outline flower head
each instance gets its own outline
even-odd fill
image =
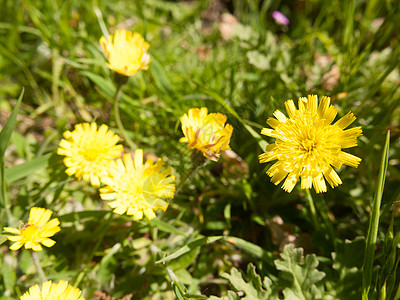
[[[76,124],[74,132],[66,131],[64,134],[65,139],[61,140],[57,153],[60,155],[65,155],[64,162],[67,168],[66,173],[71,176],[75,174],[77,178],[91,183],[95,187],[100,187],[100,177],[106,175],[109,163],[114,159],[121,156],[123,145],[116,145],[119,140],[119,136],[110,131],[106,125],[102,124],[97,131],[97,123],[84,123],[82,124]]]
[[[100,195],[103,200],[112,200],[109,204],[114,210],[115,213],[120,214],[126,213],[133,216],[134,220],[142,219],[144,214],[148,219],[152,219],[156,216],[154,211],[158,209],[166,210],[169,204],[162,199],[174,198],[175,184],[173,184],[175,177],[171,173],[171,168],[161,171],[164,162],[160,159],[154,164],[151,157],[143,165],[143,149],[136,149],[133,161],[130,154],[125,154],[122,159],[118,159],[111,164],[109,168],[109,175],[102,178],[102,182],[108,185],[104,188],[100,189]]]
[[[109,63],[107,64],[109,68],[125,76],[132,76],[142,69],[146,69],[150,61],[150,56],[147,52],[150,45],[147,43],[139,33],[134,33],[124,30],[116,30],[115,35],[110,35],[108,39],[101,37],[100,42],[104,53]]]
[[[29,219],[27,224],[22,224],[19,229],[4,227],[4,230],[11,233],[16,234],[15,236],[10,236],[7,238],[11,241],[16,242],[9,248],[12,250],[17,250],[24,245],[26,249],[31,249],[35,251],[42,251],[41,243],[42,244],[47,247],[52,247],[55,243],[55,241],[49,238],[59,231],[60,231],[60,227],[57,225],[61,224],[57,218],[50,220],[51,214],[52,216],[52,211],[44,208],[33,207],[30,211]]]
[[[84,300],[84,298],[80,297],[81,293],[81,290],[70,285],[65,281],[62,280],[57,283],[52,283],[52,281],[47,281],[43,283],[41,288],[41,290],[37,284],[29,288],[29,290],[20,297],[20,300],[80,300]]]
[[[297,110],[293,100],[286,101],[285,105],[289,118],[277,109],[274,113],[275,118],[269,118],[266,123],[274,129],[263,128],[261,133],[276,139],[275,143],[271,144],[266,147],[267,152],[258,156],[261,163],[277,160],[268,170],[267,174],[271,177],[271,181],[277,185],[287,176],[282,188],[290,193],[301,176],[301,189],[310,189],[313,185],[317,193],[326,192],[327,188],[324,177],[333,188],[343,183],[332,167],[339,168],[344,164],[356,168],[362,159],[348,153],[341,151],[341,149],[357,146],[357,137],[363,135],[360,127],[343,130],[357,118],[350,112],[333,124],[330,123],[335,119],[338,109],[330,105],[330,98],[323,96],[319,105],[317,96],[309,94],[308,98],[299,98]]]
[[[273,19],[277,22],[276,23],[286,26],[288,26],[290,23],[289,19],[282,13],[279,11],[274,11],[272,14]]]
[[[179,142],[185,142],[189,143],[188,148],[191,149],[196,149],[202,152],[204,156],[212,160],[217,161],[220,155],[219,152],[221,151],[230,149],[229,144],[233,129],[233,127],[229,124],[224,125],[227,119],[225,115],[218,113],[212,113],[208,114],[208,109],[204,107],[202,108],[197,108],[189,109],[188,113],[181,117],[182,130],[185,137],[181,138]]]

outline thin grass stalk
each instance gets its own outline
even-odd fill
[[[24,88],[23,87],[17,102],[17,103],[7,121],[3,128],[0,132],[0,204],[4,209],[8,223],[10,223],[11,219],[13,218],[11,213],[9,200],[7,196],[7,188],[5,176],[5,153],[10,139],[16,123],[16,120],[19,109],[24,93]],[[0,214],[3,215],[3,210]]]
[[[372,205],[372,208],[370,221],[367,235],[365,255],[362,270],[362,299],[365,300],[369,299],[368,295],[371,288],[371,284],[373,272],[373,264],[379,224],[380,213],[380,209],[382,197],[385,181],[386,173],[388,162],[390,139],[390,131],[387,132],[385,146],[383,152],[378,179],[377,187]]]
[[[355,0],[348,0],[347,12],[346,21],[344,32],[343,41],[343,58],[341,70],[341,74],[343,74],[341,77],[342,87],[343,85],[343,91],[347,91],[347,87],[349,82],[350,69],[351,71],[350,64],[352,55],[350,54],[354,51],[353,46],[354,27],[355,11]]]
[[[123,125],[120,114],[119,107],[119,102],[122,94],[122,90],[123,84],[118,84],[114,99],[114,109],[115,117],[118,129],[120,130],[121,134],[124,138],[131,150],[137,149],[138,147],[137,146],[132,140],[127,133]]]
[[[316,210],[313,198],[309,189],[306,189],[306,201],[309,207],[311,218],[314,227],[317,231],[320,228]]]
[[[42,267],[41,266],[40,260],[38,255],[37,252],[31,251],[31,255],[34,262],[35,267],[36,267],[39,278],[41,282],[42,283],[46,281],[47,281],[47,279],[44,272]]]

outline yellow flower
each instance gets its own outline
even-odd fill
[[[189,109],[188,113],[181,117],[182,129],[185,137],[181,138],[179,142],[185,142],[189,143],[188,148],[191,149],[196,149],[202,152],[204,156],[214,161],[218,161],[220,154],[218,153],[222,150],[226,150],[230,149],[229,144],[233,129],[233,127],[229,124],[224,125],[227,119],[225,115],[218,113],[212,113],[208,114],[208,110],[205,106],[201,108],[197,108]]]
[[[332,167],[339,168],[344,164],[353,167],[357,167],[362,159],[348,153],[341,151],[341,149],[357,146],[357,137],[363,135],[360,127],[343,130],[357,118],[350,112],[333,124],[330,123],[335,119],[338,109],[330,105],[330,98],[323,96],[319,105],[317,96],[309,94],[308,99],[304,97],[299,98],[297,110],[293,100],[286,101],[285,105],[289,118],[277,109],[274,113],[275,118],[269,118],[266,123],[274,129],[263,128],[261,133],[276,139],[275,143],[271,144],[266,147],[267,152],[259,156],[260,163],[279,160],[268,169],[267,174],[271,177],[271,181],[277,185],[287,176],[282,188],[287,192],[291,192],[301,176],[301,189],[311,189],[313,185],[317,193],[327,192],[324,176],[332,188],[342,184],[341,179]]]
[[[65,155],[64,162],[67,168],[66,173],[71,176],[75,174],[77,178],[91,183],[97,189],[100,185],[100,177],[107,175],[107,170],[108,166],[113,159],[120,157],[123,149],[123,145],[116,145],[119,140],[119,136],[110,131],[106,125],[102,124],[97,131],[97,123],[84,123],[82,124],[76,124],[74,132],[66,131],[64,134],[65,139],[61,139],[57,153],[60,155]]]
[[[79,296],[82,294],[81,290],[70,285],[69,285],[67,281],[60,280],[58,283],[52,283],[52,281],[47,281],[42,284],[41,290],[37,284],[29,288],[29,290],[20,297],[20,300],[84,300],[84,298]]]
[[[150,55],[146,52],[150,45],[147,43],[139,33],[134,33],[124,30],[116,30],[115,35],[110,35],[108,39],[101,37],[100,42],[104,53],[109,63],[107,64],[109,68],[125,76],[132,76],[142,69],[146,69],[150,61]]]
[[[47,247],[52,247],[56,242],[48,238],[51,237],[60,230],[59,224],[61,224],[57,218],[50,220],[51,214],[52,216],[52,211],[44,208],[33,207],[32,209],[31,207],[28,223],[24,225],[22,222],[19,229],[4,227],[4,230],[11,233],[16,234],[16,236],[10,236],[7,238],[11,241],[16,242],[9,248],[12,250],[17,250],[24,245],[26,249],[31,249],[35,251],[41,251],[42,249],[40,243]]]
[[[108,185],[104,188],[100,189],[100,195],[103,200],[115,200],[107,204],[114,209],[114,213],[121,214],[126,213],[133,216],[134,220],[142,219],[144,214],[148,219],[152,219],[156,216],[154,211],[158,209],[166,210],[169,204],[160,198],[173,198],[175,189],[175,184],[173,184],[175,177],[171,173],[170,167],[160,173],[164,163],[160,158],[154,165],[152,157],[143,164],[143,149],[136,149],[133,161],[130,154],[124,154],[123,159],[118,159],[111,164],[109,168],[109,176],[102,177],[102,182]]]

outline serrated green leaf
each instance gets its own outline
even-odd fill
[[[263,282],[266,282],[268,289],[266,290],[262,283],[260,276],[256,273],[256,269],[254,265],[250,264],[247,267],[246,281],[242,276],[240,272],[236,269],[232,268],[230,274],[224,272],[221,276],[229,280],[232,285],[237,291],[241,291],[245,293],[245,297],[240,298],[242,299],[250,300],[255,299],[278,299],[276,288],[272,286],[272,281],[268,278],[264,278]],[[238,299],[231,294],[232,299]]]
[[[286,245],[281,255],[281,259],[275,261],[276,268],[282,272],[279,275],[282,281],[284,288],[283,293],[286,299],[301,299],[308,300],[318,298],[322,295],[315,284],[325,277],[325,273],[317,270],[318,260],[314,254],[307,255],[303,262],[303,249],[301,248],[294,249],[291,245]]]

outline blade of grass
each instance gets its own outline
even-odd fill
[[[6,192],[5,167],[5,152],[7,147],[13,131],[15,127],[17,117],[19,109],[24,93],[24,89],[23,87],[18,99],[16,105],[13,110],[5,125],[0,133],[0,204],[4,210],[2,213],[2,215],[5,210],[6,217],[9,222],[11,217],[10,208]]]
[[[368,231],[366,242],[366,247],[364,261],[362,269],[363,276],[362,283],[362,300],[368,300],[368,294],[371,288],[372,275],[373,271],[373,265],[375,250],[375,245],[377,240],[377,236],[379,223],[381,202],[385,180],[386,173],[388,162],[389,151],[390,137],[390,131],[387,132],[385,146],[383,152],[380,168],[378,179],[377,187],[372,205],[371,216]]]
[[[8,184],[9,183],[18,180],[32,174],[33,173],[40,170],[44,169],[48,166],[51,155],[52,154],[47,154],[33,159],[24,163],[17,165],[7,169],[5,172],[5,178]]]

